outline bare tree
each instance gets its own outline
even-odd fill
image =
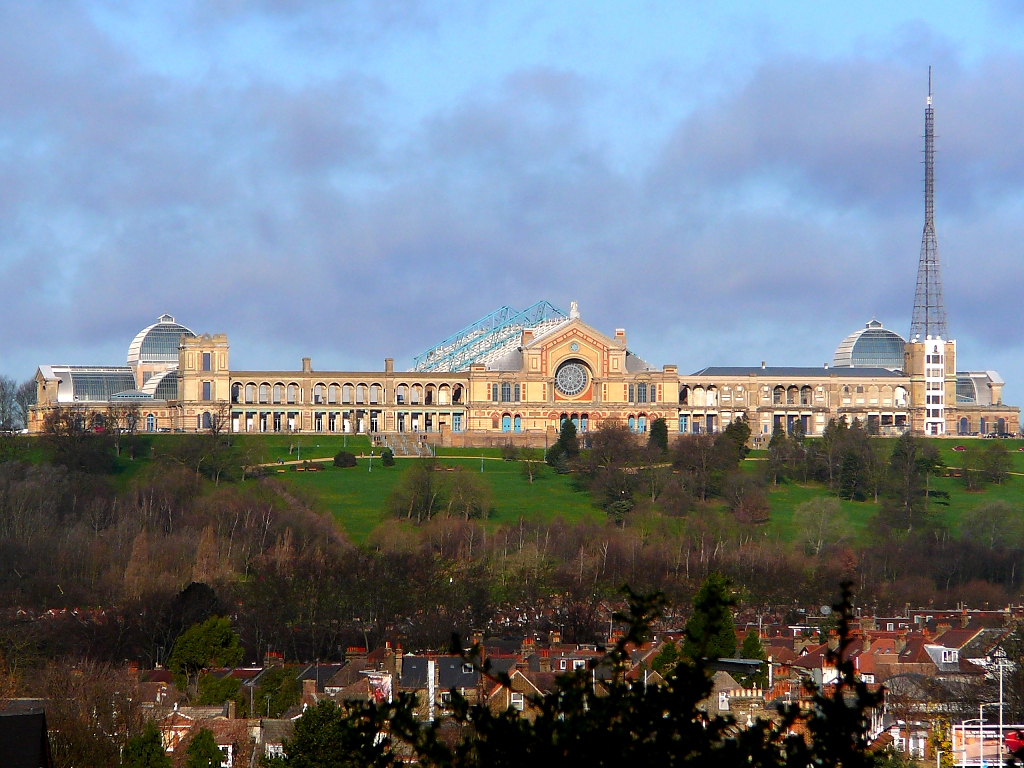
[[[10,432],[17,428],[17,404],[16,397],[18,385],[14,379],[6,376],[0,376],[0,432]]]
[[[28,379],[20,384],[15,392],[15,396],[18,418],[21,428],[27,429],[29,425],[30,408],[37,403],[37,387],[34,379]]]
[[[141,416],[139,404],[131,402],[111,403],[104,414],[104,426],[107,433],[111,436],[115,450],[115,455],[120,456],[121,450],[121,439],[123,435],[133,436],[137,431]]]

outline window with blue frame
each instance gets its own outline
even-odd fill
[[[511,431],[511,417],[508,413],[502,416],[501,424],[501,428],[502,432],[507,432]]]
[[[586,432],[588,428],[588,414],[582,414],[580,418],[580,432]]]
[[[687,432],[689,419],[688,415],[680,414],[678,422],[678,431],[682,434]]]
[[[156,432],[156,419],[154,414],[151,413],[146,416],[146,430],[149,432]]]
[[[632,416],[628,416],[628,428],[630,432],[636,432],[636,419]]]
[[[521,416],[517,414],[514,418],[514,433],[520,433],[522,424],[521,423]]]
[[[646,418],[643,416],[639,416],[637,422],[637,432],[642,433],[646,432]]]
[[[453,432],[462,432],[462,413],[454,413],[453,416]]]

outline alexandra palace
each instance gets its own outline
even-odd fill
[[[521,311],[503,307],[416,357],[410,370],[396,370],[390,357],[381,371],[318,371],[306,357],[298,371],[232,371],[226,335],[197,334],[167,314],[140,332],[129,345],[125,366],[42,365],[37,371],[38,403],[32,414],[30,430],[41,431],[46,413],[55,408],[76,408],[101,414],[113,406],[132,406],[141,431],[201,432],[218,428],[235,433],[342,433],[461,446],[512,443],[542,445],[570,418],[583,434],[612,420],[641,435],[660,417],[678,434],[716,433],[738,418],[747,420],[757,445],[779,428],[819,436],[830,419],[858,420],[873,434],[896,435],[908,430],[927,435],[1011,434],[1019,432],[1019,409],[1002,404],[1002,380],[994,371],[956,371],[956,341],[930,338],[908,342],[874,320],[845,338],[837,347],[832,364],[819,367],[707,367],[685,376],[673,364],[655,368],[629,349],[623,328],[608,336],[583,322],[575,302],[567,314],[546,301]]]

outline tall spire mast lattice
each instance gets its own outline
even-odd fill
[[[929,78],[925,117],[925,220],[922,239],[912,322],[910,336],[911,340],[924,338],[930,336],[948,339],[947,323],[942,291],[938,249],[934,223],[934,112],[932,104],[931,67],[929,67]]]

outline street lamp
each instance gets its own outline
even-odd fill
[[[979,703],[979,763],[984,766],[984,723],[983,710],[985,706],[1000,706],[1000,702]],[[997,748],[1001,760],[1002,750],[1002,744],[1000,743]]]

